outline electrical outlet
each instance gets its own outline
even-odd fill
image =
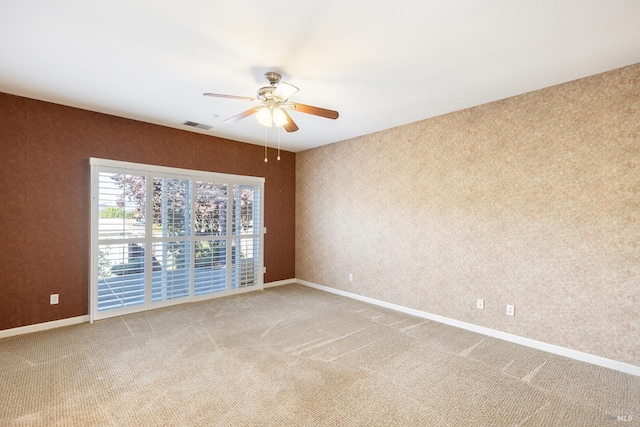
[[[515,316],[515,309],[514,305],[508,304],[507,303],[506,310],[506,315],[511,316]]]
[[[484,299],[480,298],[478,298],[477,301],[477,309],[484,309]]]
[[[349,281],[352,282],[353,282],[353,274],[351,273],[349,273],[348,278]]]
[[[55,305],[59,303],[59,294],[51,294],[50,297],[50,305]]]

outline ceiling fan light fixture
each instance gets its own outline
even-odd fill
[[[276,127],[279,127],[285,125],[288,121],[288,120],[284,112],[279,108],[275,108],[272,113],[273,121]]]
[[[257,112],[256,117],[259,123],[264,126],[267,127],[271,127],[273,126],[273,122],[271,110],[267,107],[263,107]]]

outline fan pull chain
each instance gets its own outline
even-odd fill
[[[267,153],[267,128],[266,126],[264,127],[265,131],[265,156],[264,161],[265,163],[268,162]]]
[[[278,128],[277,135],[278,151],[277,160],[280,161],[280,127],[281,129],[280,125]]]

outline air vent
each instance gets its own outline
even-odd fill
[[[209,130],[213,127],[212,126],[199,123],[191,121],[185,121],[181,124],[188,126],[194,127],[205,130]]]

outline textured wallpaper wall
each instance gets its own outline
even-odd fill
[[[296,278],[639,366],[640,363],[640,124],[640,63],[603,74],[296,154]],[[516,317],[505,316],[506,304],[515,304]],[[475,308],[478,297],[485,298],[485,310]]]

